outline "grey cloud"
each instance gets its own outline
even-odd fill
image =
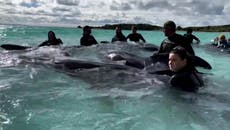
[[[80,1],[78,0],[57,0],[58,3],[64,5],[72,6],[73,5],[74,6],[79,5]]]
[[[80,10],[73,8],[75,9],[71,8],[59,7],[57,7],[53,9],[53,14],[58,14],[58,16],[75,17],[78,16],[82,15],[81,14]]]
[[[1,1],[0,4],[3,5],[10,5],[8,6],[15,5],[10,1],[3,1],[5,2]]]
[[[154,8],[163,8],[170,9],[174,7],[167,1],[163,0],[164,1],[152,1],[142,2],[144,1],[137,2],[135,3],[138,9],[145,10],[151,9]]]
[[[194,11],[196,11],[200,13],[201,14],[210,14],[219,15],[223,14],[224,6],[225,5],[216,5],[209,2],[208,3],[199,1],[196,1],[192,2],[192,3]]]
[[[20,5],[21,6],[29,8],[33,8],[32,7],[36,8],[40,6],[40,3],[36,0],[31,0],[31,2],[21,2]]]
[[[70,8],[60,7],[55,7],[54,9],[53,7],[53,12],[57,12],[55,13],[60,12],[70,12],[72,10]]]
[[[214,2],[206,0],[201,1],[199,0],[193,0],[189,2],[176,2],[176,6],[173,8],[175,8],[174,10],[179,13],[183,13],[183,11],[185,11],[184,13],[187,14],[185,13],[189,14],[193,14],[197,13],[203,15],[219,15],[223,14],[224,8],[224,4],[220,5],[220,4],[217,3],[219,2]],[[183,7],[184,10],[182,10]]]
[[[132,9],[132,8],[129,3],[118,3],[115,1],[113,1],[112,5],[110,7],[111,10],[121,10],[126,11]]]

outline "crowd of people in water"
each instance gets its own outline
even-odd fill
[[[198,45],[201,40],[192,34],[192,29],[188,29],[186,34],[182,35],[176,33],[176,24],[172,21],[166,21],[163,26],[163,31],[166,38],[162,42],[159,48],[158,52],[154,53],[150,58],[156,60],[163,55],[167,57],[167,62],[168,70],[159,70],[152,73],[162,75],[168,75],[171,77],[170,82],[171,85],[180,89],[191,92],[196,92],[200,86],[204,85],[203,81],[199,74],[194,65],[191,57],[195,55],[192,45],[194,39]],[[137,33],[137,27],[132,25],[132,32],[126,37],[122,32],[121,27],[117,26],[115,29],[115,36],[112,38],[111,43],[118,41],[125,42],[129,41],[138,42],[146,42],[143,36],[139,33]],[[83,29],[83,34],[80,40],[80,46],[89,46],[94,45],[99,43],[97,41],[91,33],[91,27],[86,25]],[[61,39],[56,38],[54,31],[48,31],[48,40],[39,45],[37,47],[55,45],[59,45],[63,44]],[[215,43],[219,47],[230,47],[224,35],[219,36],[221,37],[215,39]],[[127,62],[129,62],[128,60],[127,58]]]
[[[197,88],[204,85],[204,84],[196,69],[191,60],[190,56],[194,56],[195,53],[192,47],[193,40],[196,40],[198,44],[201,41],[197,37],[192,34],[192,30],[190,28],[184,36],[176,33],[176,24],[172,21],[167,21],[163,26],[163,30],[164,34],[167,38],[163,40],[161,44],[158,52],[153,54],[154,55],[150,57],[153,59],[163,54],[168,57],[168,70],[160,70],[153,73],[158,74],[162,74],[171,76],[170,82],[172,86],[179,88],[186,91],[195,92],[199,89]],[[137,27],[132,25],[132,32],[126,37],[122,32],[121,27],[117,26],[115,29],[115,36],[112,38],[111,43],[118,41],[125,42],[129,41],[138,42],[146,42],[143,36],[139,33],[137,33]],[[83,34],[80,40],[80,46],[89,46],[94,45],[99,43],[97,41],[91,33],[91,27],[86,25],[83,29]],[[57,39],[54,32],[50,31],[48,34],[48,40],[39,45],[39,46],[59,45],[63,44],[62,39]]]
[[[213,45],[216,46],[218,47],[216,48],[222,48],[226,49],[230,48],[230,39],[227,40],[224,34],[219,35],[221,36],[215,38],[213,41]]]

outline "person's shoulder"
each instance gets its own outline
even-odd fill
[[[138,33],[137,34],[138,36],[142,36],[142,34]]]
[[[175,36],[178,37],[185,37],[183,35],[176,33],[175,32]]]
[[[62,43],[62,40],[59,38],[56,40],[61,43]]]
[[[133,33],[130,33],[126,36],[128,37],[133,35]]]

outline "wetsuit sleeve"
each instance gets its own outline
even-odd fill
[[[131,34],[130,34],[126,37],[126,41],[130,38]]]
[[[114,36],[111,41],[112,42],[118,41],[116,39],[116,36]]]
[[[87,42],[84,37],[81,37],[80,41],[80,45],[86,45],[87,43]]]
[[[98,43],[94,37],[92,35],[93,41],[92,40],[93,44],[98,44]]]
[[[62,40],[61,39],[57,39],[59,43],[59,44],[63,44]]]
[[[122,41],[126,42],[127,40],[125,36],[123,34],[121,40]]]
[[[166,70],[160,70],[152,72],[150,72],[150,74],[154,74],[163,75],[174,76],[172,75],[176,74],[168,69]]]
[[[49,42],[48,41],[44,41],[44,42],[37,46],[39,47],[43,46],[47,46]]]
[[[160,46],[159,49],[158,53],[163,53],[163,47],[164,41],[163,41]]]
[[[199,37],[198,39],[195,35],[191,35],[193,36],[193,40],[194,38],[197,42],[198,44],[200,42]]]
[[[140,39],[144,42],[146,42],[142,35],[140,33],[139,35]]]

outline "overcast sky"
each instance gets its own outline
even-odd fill
[[[177,25],[184,27],[191,26],[223,25],[229,24],[230,18],[230,4],[229,0],[0,0],[0,23],[19,24],[45,25],[60,26],[94,25],[114,24],[121,23],[145,23],[162,26],[165,21],[170,20],[175,21]]]

